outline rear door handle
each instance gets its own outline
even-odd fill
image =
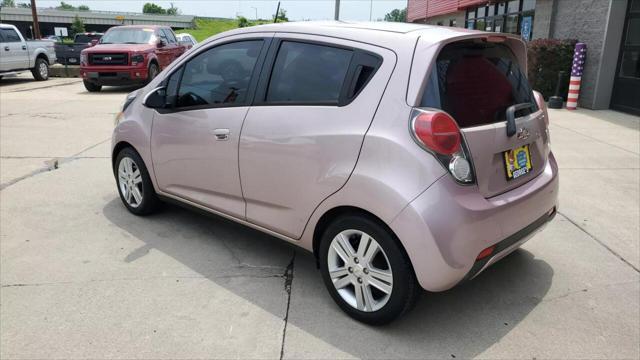
[[[27,50],[27,46],[26,45],[22,45],[22,50]]]
[[[230,130],[228,129],[223,128],[219,128],[212,131],[218,141],[222,141],[230,139],[229,138]]]
[[[10,51],[10,50],[9,46],[5,46],[4,49],[6,51]]]

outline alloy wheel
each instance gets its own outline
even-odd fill
[[[48,76],[48,65],[44,62],[40,62],[38,69],[39,72],[42,78],[47,78]]]
[[[140,169],[132,159],[128,157],[123,157],[118,166],[118,181],[120,190],[125,200],[130,207],[137,208],[143,202],[142,177]]]
[[[327,262],[330,277],[335,288],[342,299],[355,309],[365,312],[373,312],[382,308],[389,300],[393,287],[393,275],[390,263],[383,249],[375,239],[362,231],[352,229],[343,231],[336,235],[331,242],[328,253]]]

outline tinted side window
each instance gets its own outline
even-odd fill
[[[538,109],[526,76],[521,70],[515,57],[509,48],[501,44],[480,44],[469,42],[461,42],[445,46],[439,55],[431,73],[423,94],[421,106],[443,109],[452,115],[461,127],[468,127],[504,121],[506,117],[506,109],[512,105],[523,103],[531,103],[533,107],[518,112],[517,116],[524,116]]]
[[[3,42],[20,42],[21,40],[19,36],[15,30],[13,29],[0,29],[1,34],[2,32]]]
[[[178,94],[176,106],[181,107],[198,106],[220,104],[244,104],[247,99],[248,90],[254,68],[263,45],[263,40],[251,40],[221,45],[203,52],[190,60],[185,66]]]
[[[170,43],[177,43],[177,41],[172,31],[168,29],[163,29],[160,31],[163,31],[165,35],[169,42]]]
[[[157,36],[162,40],[167,43],[169,42],[168,37],[167,39],[166,33],[162,30],[164,29],[159,29],[157,32]]]
[[[283,41],[276,58],[266,96],[266,102],[318,103],[337,103],[353,53],[352,51],[328,46],[287,41]]]

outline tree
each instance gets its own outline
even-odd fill
[[[12,7],[10,8],[16,7],[15,2],[14,0],[2,0],[1,7]]]
[[[287,17],[286,10],[282,8],[281,7],[278,13],[277,20],[277,21],[288,22],[289,20]],[[274,20],[275,19],[275,15],[273,15]]]
[[[72,34],[82,33],[86,31],[85,26],[82,20],[82,18],[81,20],[77,14],[76,14],[73,21],[71,25],[71,30]]]
[[[179,8],[175,7],[173,3],[170,3],[171,6],[166,10],[166,13],[169,15],[179,15],[180,13],[180,12]]]
[[[160,6],[153,3],[145,3],[143,7],[143,13],[148,14],[166,14],[167,12],[165,9]]]
[[[385,15],[384,20],[384,21],[391,22],[405,22],[406,20],[407,9],[405,8],[401,10],[399,9],[395,9]]]
[[[78,5],[78,10],[81,11],[90,11],[90,8],[86,5],[80,5],[79,7]]]
[[[251,26],[251,25],[247,18],[242,16],[238,16],[237,19],[238,27],[241,28],[247,27]]]
[[[61,10],[76,10],[76,9],[73,5],[66,3],[63,1],[62,0],[60,4],[57,8],[56,6],[56,9]]]

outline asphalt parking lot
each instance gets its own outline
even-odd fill
[[[551,111],[551,143],[561,169],[560,210],[554,221],[520,250],[500,262],[473,281],[443,293],[426,293],[410,315],[385,327],[368,327],[345,316],[326,292],[311,255],[271,237],[218,218],[203,216],[170,205],[154,217],[132,217],[120,202],[110,168],[109,149],[114,116],[129,89],[107,89],[101,93],[87,94],[79,79],[55,79],[36,83],[28,76],[0,80],[0,358],[296,358],[636,358],[640,357],[640,118],[610,111]]]

